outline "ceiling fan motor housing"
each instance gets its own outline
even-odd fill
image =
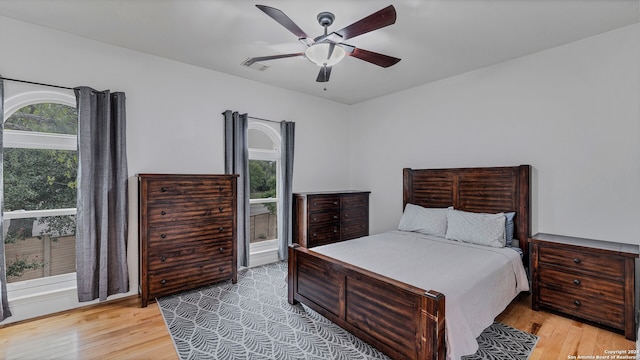
[[[317,19],[320,25],[326,28],[327,27],[331,25],[334,21],[335,17],[333,13],[329,12],[322,12],[318,14]]]

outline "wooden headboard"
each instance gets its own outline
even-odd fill
[[[520,245],[524,253],[524,264],[528,265],[528,239],[531,235],[530,230],[531,225],[530,212],[530,164],[511,167],[459,168],[439,169],[414,169],[404,168],[403,173],[403,209],[407,202],[425,207],[442,208],[452,206],[456,209],[466,211],[487,213],[508,212],[517,212],[514,221],[514,238],[520,239]]]

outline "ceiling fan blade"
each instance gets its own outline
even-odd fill
[[[360,59],[379,66],[384,67],[389,67],[399,62],[401,59],[386,55],[365,50],[359,48],[355,48],[351,53],[347,52],[347,55]]]
[[[375,30],[394,24],[396,20],[396,11],[393,5],[389,5],[389,6],[374,13],[342,29],[335,32],[341,36],[343,40],[355,37],[371,31]]]
[[[256,62],[270,60],[285,58],[301,56],[305,56],[303,52],[299,53],[295,53],[276,55],[259,57],[255,57],[248,59],[243,63],[245,66],[249,66]]]
[[[263,5],[255,5],[257,7],[291,32],[299,38],[306,38],[309,36],[297,25],[285,14],[281,10],[271,7]]]
[[[324,66],[322,67],[321,67],[320,71],[316,80],[318,82],[328,82],[331,73],[332,67],[330,66]]]

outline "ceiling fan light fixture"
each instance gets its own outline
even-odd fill
[[[329,43],[318,43],[320,44],[315,44],[309,47],[305,50],[305,57],[310,61],[315,64],[319,66],[332,66],[336,64],[342,60],[346,54],[344,50],[339,46],[334,46],[333,52],[329,55],[331,44]]]

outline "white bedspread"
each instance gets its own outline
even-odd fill
[[[519,292],[529,290],[528,280],[519,254],[511,248],[495,248],[464,243],[412,232],[392,231],[390,232],[313,248],[312,250],[357,266],[426,290],[434,290],[445,294],[447,359],[458,359],[462,356],[475,353],[478,348],[476,339],[484,329],[491,325],[497,315],[501,313]]]

